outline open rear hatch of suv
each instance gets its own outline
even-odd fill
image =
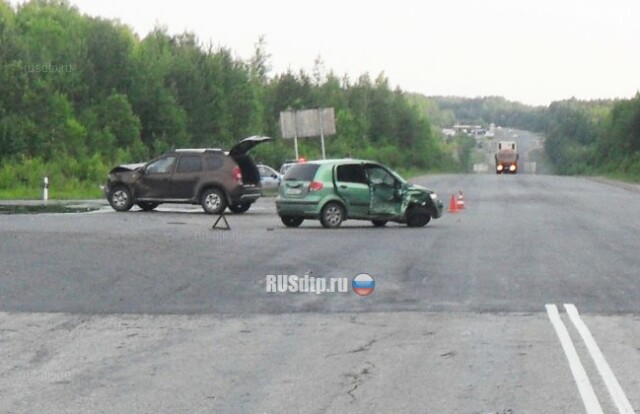
[[[272,141],[272,138],[264,136],[251,136],[241,141],[232,147],[228,154],[235,160],[239,167],[242,175],[242,181],[245,186],[260,186],[260,173],[254,161],[248,154],[249,151],[257,145],[265,142]]]

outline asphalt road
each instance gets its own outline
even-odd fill
[[[0,413],[37,412],[308,413],[571,413],[596,412],[569,350],[562,347],[548,304],[556,304],[602,412],[618,412],[621,403],[610,390],[610,374],[600,374],[601,364],[562,305],[575,304],[630,406],[640,413],[640,273],[640,191],[632,186],[619,186],[583,178],[532,175],[498,176],[490,174],[423,177],[415,181],[437,191],[447,205],[451,194],[463,189],[467,209],[431,222],[426,228],[412,229],[397,224],[375,229],[369,222],[348,222],[339,230],[327,230],[308,220],[298,229],[286,229],[278,219],[272,199],[263,199],[245,215],[228,215],[231,231],[209,229],[214,221],[197,208],[169,206],[157,212],[58,214],[0,216]],[[376,289],[368,298],[346,293],[266,293],[267,275],[308,275],[318,278],[350,278],[365,272],[375,277]]]

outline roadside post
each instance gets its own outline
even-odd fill
[[[48,177],[46,176],[45,175],[43,182],[43,200],[45,204],[48,200],[49,181]]]

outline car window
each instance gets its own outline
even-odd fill
[[[147,174],[164,174],[172,172],[174,163],[175,163],[176,157],[171,156],[169,157],[162,158],[153,162],[147,166],[146,171]]]
[[[177,168],[176,173],[193,173],[202,171],[202,161],[200,156],[184,156],[179,159]]]
[[[286,174],[286,173],[294,164],[290,164],[286,163],[281,166],[280,172],[282,175]]]
[[[209,155],[205,157],[206,170],[211,171],[218,169],[223,165],[224,161],[222,156],[220,155]]]
[[[272,176],[277,174],[275,170],[267,166],[262,166],[262,165],[258,167],[260,174],[263,177],[272,177]]]
[[[363,166],[359,164],[351,164],[347,165],[341,165],[337,167],[337,181],[345,182],[368,184],[369,182],[365,173]]]
[[[284,180],[289,181],[313,181],[316,173],[319,168],[319,164],[311,164],[303,163],[301,164],[296,164],[291,167],[284,176]]]
[[[366,169],[369,179],[372,184],[383,184],[391,186],[395,185],[396,181],[392,174],[385,169],[379,166],[368,166]]]

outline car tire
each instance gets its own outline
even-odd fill
[[[287,227],[298,227],[303,223],[304,219],[303,217],[287,216],[282,216],[281,219],[282,223]]]
[[[153,202],[138,202],[137,205],[144,211],[151,211],[158,207],[159,203]]]
[[[236,214],[240,214],[244,213],[250,209],[252,203],[248,202],[244,203],[230,204],[228,207],[230,211],[231,211]]]
[[[410,227],[423,227],[427,225],[431,220],[431,216],[429,211],[426,207],[422,206],[413,206],[406,212],[407,218],[407,225]]]
[[[337,228],[341,225],[345,218],[345,211],[342,205],[338,203],[334,202],[328,202],[323,208],[321,212],[320,220],[323,227],[328,228]]]
[[[387,223],[388,222],[387,220],[376,219],[371,221],[375,227],[384,227]]]
[[[133,207],[133,202],[130,190],[126,186],[122,185],[117,185],[109,192],[108,197],[108,201],[113,209],[119,212],[124,212],[129,210]]]
[[[217,214],[222,214],[225,210],[227,206],[227,202],[223,191],[217,188],[211,188],[204,191],[201,196],[201,205],[205,213],[214,215]]]

